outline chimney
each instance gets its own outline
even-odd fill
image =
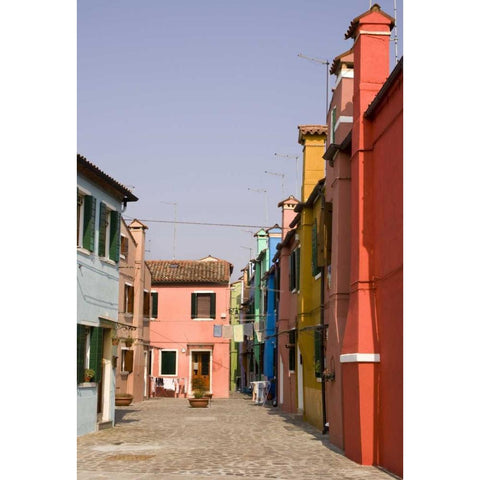
[[[354,74],[353,115],[357,122],[364,124],[363,114],[383,85],[389,74],[389,52],[390,34],[395,22],[394,18],[382,12],[379,4],[374,4],[368,11],[352,20],[349,28],[345,35],[345,39],[352,38],[354,42],[353,51],[355,61]],[[355,135],[359,135],[359,148],[364,149],[364,141],[363,134],[359,131],[360,127],[353,129],[353,144],[356,144]]]
[[[328,147],[332,144],[340,145],[352,129],[353,119],[353,90],[354,68],[353,48],[339,55],[334,59],[329,73],[336,76],[336,80],[331,100],[327,119],[328,127]]]
[[[298,143],[303,145],[303,173],[301,201],[306,202],[318,181],[325,177],[325,161],[323,157],[325,150],[327,130],[327,126],[323,125],[298,125],[299,132]]]
[[[300,202],[293,196],[291,194],[288,198],[279,203],[278,202],[278,207],[282,207],[282,241],[290,229],[289,225],[292,222],[296,215],[294,211],[295,206]]]

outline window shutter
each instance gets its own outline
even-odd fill
[[[325,259],[325,264],[330,266],[331,262],[331,254],[332,232],[332,202],[326,202],[325,207],[325,220],[324,237]]]
[[[215,319],[216,317],[216,293],[211,293],[210,296],[210,317],[208,318],[212,318]]]
[[[84,373],[85,367],[84,363],[85,357],[85,348],[86,334],[84,325],[77,324],[77,383],[82,383],[84,380]]]
[[[106,204],[100,203],[100,219],[99,238],[98,255],[101,257],[105,257],[106,253],[105,251],[106,245],[106,236],[107,214],[107,209]]]
[[[176,351],[161,351],[161,375],[176,375]]]
[[[124,365],[124,371],[131,372],[133,371],[133,357],[134,351],[132,350],[125,350]]]
[[[322,199],[320,212],[319,227],[319,233],[320,233],[318,237],[319,241],[318,248],[318,266],[325,266],[325,215],[326,205],[323,197]]]
[[[312,229],[312,236],[311,240],[312,242],[312,275],[314,276],[318,273],[317,258],[317,219],[315,218]]]
[[[144,290],[143,301],[144,301],[143,306],[143,313],[144,317],[150,317],[150,292],[145,292]]]
[[[211,298],[209,293],[197,293],[197,302],[196,300],[197,308],[197,318],[210,318],[211,310]]]
[[[290,281],[290,291],[293,291],[295,288],[295,252],[292,252],[289,257],[290,261],[290,273],[289,277]]]
[[[158,316],[158,292],[151,292],[152,309],[152,313],[151,314],[153,318],[157,318]]]
[[[315,372],[315,377],[321,377],[322,372],[321,359],[320,350],[321,352],[321,332],[317,329],[315,329],[314,334],[314,350]]]
[[[89,368],[92,368],[95,372],[94,381],[98,383],[101,381],[102,373],[103,344],[103,328],[98,328],[96,327],[92,329],[91,337],[90,350],[90,363]]]
[[[96,200],[93,196],[87,195],[84,198],[84,219],[83,240],[82,244],[83,248],[87,249],[92,252],[94,251],[95,229],[96,203]]]
[[[297,248],[295,252],[295,281],[296,281],[295,285],[297,290],[300,290],[300,248]]]
[[[197,295],[196,293],[192,293],[191,296],[191,318],[193,319],[197,318]]]
[[[127,312],[133,314],[134,312],[134,287],[132,286],[127,286],[128,294],[128,299]]]
[[[110,211],[110,237],[109,258],[117,263],[119,261],[120,245],[120,213],[117,211]]]

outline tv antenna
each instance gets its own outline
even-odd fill
[[[327,119],[329,106],[328,102],[329,94],[328,88],[329,90],[329,66],[330,62],[328,60],[324,60],[316,58],[306,56],[299,52],[298,57],[300,57],[309,60],[313,62],[326,65],[326,116]]]
[[[276,172],[266,171],[264,172],[267,174],[278,176],[280,176],[282,179],[282,196],[286,195],[285,194],[284,183],[285,174]]]
[[[253,191],[259,193],[264,193],[265,205],[265,219],[266,223],[265,225],[267,228],[268,224],[268,209],[267,194],[267,190],[263,189],[256,189],[248,188],[249,191]]]
[[[276,156],[284,158],[294,158],[296,161],[296,177],[295,194],[298,195],[299,195],[298,188],[298,175],[299,177],[298,170],[298,162],[299,156],[290,155],[284,154],[274,153],[274,156]]]
[[[174,217],[173,236],[173,258],[171,259],[175,260],[176,240],[176,233],[177,213],[177,203],[175,202],[159,201],[159,203],[167,204],[170,205],[174,206]]]

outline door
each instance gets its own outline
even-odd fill
[[[198,378],[202,378],[204,382],[206,391],[210,391],[211,387],[210,378],[210,351],[192,351],[192,380]]]

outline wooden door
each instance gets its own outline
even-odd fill
[[[192,380],[196,378],[201,377],[203,380],[207,391],[210,391],[210,351],[192,351]]]

